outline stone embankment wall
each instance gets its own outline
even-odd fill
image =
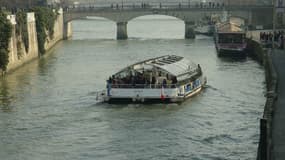
[[[35,16],[33,12],[29,13],[27,13],[27,25],[29,44],[29,48],[27,52],[25,50],[24,43],[20,42],[21,47],[17,47],[17,38],[18,38],[16,34],[16,19],[15,15],[10,15],[7,17],[10,21],[12,24],[12,36],[10,40],[9,51],[9,62],[7,66],[7,72],[10,72],[18,68],[34,59],[39,58],[40,54],[38,50],[38,42],[37,38],[36,21]],[[61,41],[64,37],[64,31],[67,31],[69,37],[72,33],[71,30],[64,28],[63,19],[63,13],[61,8],[58,12],[58,16],[55,22],[53,39],[47,38],[45,45],[45,47],[46,51],[53,47],[57,42]],[[69,23],[69,29],[71,29],[71,25]],[[17,53],[21,52],[21,54]],[[21,48],[20,50],[18,49]]]
[[[248,56],[253,58],[259,62],[260,64],[264,64],[264,55],[266,51],[267,50],[264,50],[260,44],[256,41],[252,39],[247,39],[247,50]]]
[[[55,44],[63,39],[63,13],[62,9],[59,9],[57,18],[54,25],[54,30],[53,39],[51,39],[48,37],[45,44],[45,49],[46,51],[53,47]]]
[[[11,21],[12,25],[12,36],[10,40],[9,57],[9,62],[7,66],[7,70],[8,72],[13,70],[30,61],[38,57],[38,47],[37,36],[35,18],[34,13],[27,13],[27,25],[29,44],[28,50],[26,53],[25,48],[23,42],[20,42],[21,48],[17,47],[17,38],[18,38],[16,34],[16,19],[15,15],[9,15],[8,18]],[[22,52],[22,55],[17,53]]]
[[[260,32],[272,32],[272,30],[261,30],[259,31],[251,31],[247,33],[248,41],[248,49],[250,49],[250,56],[256,58],[258,61],[259,62],[264,65],[266,76],[267,90],[270,91],[274,89],[276,84],[272,84],[277,78],[276,72],[273,66],[272,61],[271,55],[272,49],[267,49],[263,48],[260,42],[259,35],[260,37]]]
[[[260,120],[260,137],[257,156],[257,160],[266,159],[270,159],[271,155],[270,156],[272,145],[272,115],[275,104],[277,97],[277,87],[278,83],[277,78],[277,74],[272,62],[272,58],[271,55],[272,50],[271,49],[269,50],[262,48],[259,39],[260,32],[268,32],[266,31],[252,31],[247,33],[248,41],[248,45],[250,49],[252,55],[250,56],[256,57],[256,58],[260,63],[264,65],[265,72],[266,84],[267,88],[266,101],[262,118]]]

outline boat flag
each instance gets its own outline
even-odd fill
[[[165,99],[164,92],[164,88],[162,84],[161,91],[161,97],[160,95],[161,100],[164,100]]]

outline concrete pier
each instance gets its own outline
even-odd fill
[[[195,22],[191,22],[185,21],[185,39],[194,39],[195,38],[195,34],[194,30]]]
[[[128,38],[127,31],[127,22],[117,22],[117,39],[119,40],[123,40]]]
[[[66,22],[68,23],[64,23],[63,26],[63,39],[69,39],[72,35],[72,26],[71,22]]]

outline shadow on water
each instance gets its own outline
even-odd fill
[[[100,102],[93,105],[91,106],[93,107],[98,106],[96,107],[101,107],[107,109],[117,109],[130,108],[128,107],[133,108],[150,109],[165,109],[173,107],[177,107],[178,108],[183,106],[182,103],[174,103],[160,102],[153,103],[155,102],[140,103],[132,102],[128,102],[112,103]]]
[[[209,89],[214,90],[214,91],[218,90],[218,89],[210,85],[207,84],[203,87],[205,88],[204,90],[205,92],[205,89]]]
[[[246,62],[247,61],[247,57],[245,56],[222,56],[218,58],[220,59],[220,60],[224,62],[231,62],[229,63],[236,62]]]
[[[187,106],[186,103],[165,103],[167,102],[159,103],[137,103],[133,102],[117,103],[98,102],[90,105],[88,108],[100,108],[107,111],[113,110],[111,111],[126,110],[140,111],[149,112],[155,111],[164,112],[173,111],[177,111]]]

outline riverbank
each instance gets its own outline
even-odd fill
[[[63,11],[62,9],[54,10],[56,9],[42,8],[35,8],[34,11],[36,12],[22,12],[22,15],[18,14],[14,15],[8,15],[7,18],[10,22],[12,26],[12,34],[9,42],[8,53],[9,61],[6,68],[2,74],[10,73],[20,68],[24,65],[38,58],[42,55],[46,53],[52,48],[60,41],[66,38],[65,29],[64,31]],[[19,16],[23,17],[19,23]],[[71,36],[71,33],[67,34]],[[51,16],[54,15],[54,17]],[[40,23],[37,22],[40,21]]]
[[[285,58],[284,51],[279,49],[263,49],[259,41],[259,32],[253,32],[249,34],[251,38],[250,45],[254,46],[255,50],[253,53],[258,57],[260,63],[262,58],[265,71],[266,75],[267,93],[266,95],[267,99],[265,104],[263,116],[260,120],[260,138],[257,157],[257,160],[271,160],[269,159],[278,160],[283,160],[285,157],[284,146],[285,148],[285,128],[283,122],[285,119],[285,110],[283,106],[283,101],[281,97],[284,96],[285,91],[285,87],[280,82],[284,82],[285,78],[285,70],[284,72]]]
[[[284,68],[285,64],[285,57],[284,50],[275,50],[272,55],[272,60],[278,76],[277,81],[279,82],[277,88],[278,98],[273,109],[272,130],[272,142],[271,159],[277,160],[281,160],[285,159],[285,149],[284,151],[285,145],[285,128],[284,124],[285,116],[285,110],[284,106],[285,104],[284,100],[285,96],[285,84],[284,86],[285,78],[285,72]]]

